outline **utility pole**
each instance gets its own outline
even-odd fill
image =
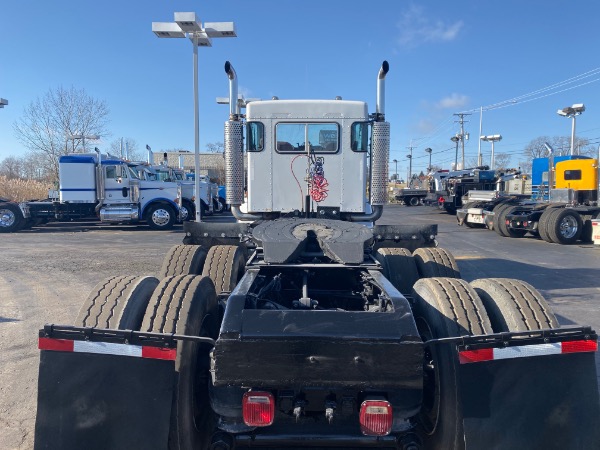
[[[455,113],[454,115],[459,117],[458,123],[459,121],[461,129],[459,134],[458,136],[461,142],[462,151],[461,155],[462,159],[462,169],[466,168],[465,167],[465,159],[464,144],[465,138],[468,139],[468,132],[466,135],[464,132],[464,122],[465,124],[464,116],[472,115],[469,113]]]

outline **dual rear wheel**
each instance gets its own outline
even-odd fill
[[[519,280],[496,278],[476,280],[470,283],[457,278],[430,278],[417,281],[413,288],[414,310],[417,327],[425,342],[434,339],[503,332],[536,330],[559,327],[558,322],[543,298],[532,286]],[[422,408],[419,415],[418,430],[427,448],[464,449],[464,436],[458,386],[458,375],[459,363],[456,347],[448,344],[426,345],[424,356],[424,386]]]

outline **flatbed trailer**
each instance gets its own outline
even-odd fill
[[[396,200],[403,202],[407,206],[417,206],[421,204],[428,194],[428,189],[412,188],[401,188],[399,189],[394,189],[393,195]]]

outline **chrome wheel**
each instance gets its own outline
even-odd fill
[[[152,222],[159,227],[163,227],[168,225],[171,220],[171,217],[170,212],[165,209],[161,208],[159,208],[154,211],[153,212],[151,218]]]
[[[0,208],[0,227],[4,227],[6,228],[10,227],[14,225],[17,219],[15,213],[12,211],[8,209],[4,208]]]
[[[559,227],[559,232],[564,238],[569,239],[573,238],[577,234],[579,227],[576,219],[571,215],[567,215],[561,220]]]

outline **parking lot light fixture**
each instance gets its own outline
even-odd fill
[[[480,140],[491,142],[492,146],[491,151],[491,157],[490,168],[493,169],[495,168],[494,144],[494,143],[501,140],[502,136],[498,134],[494,135],[480,136]]]
[[[97,135],[93,135],[77,134],[75,135],[70,135],[66,137],[67,141],[71,140],[73,142],[72,147],[74,153],[75,151],[75,140],[81,140],[82,142],[82,152],[85,152],[85,143],[86,139],[89,140],[99,140],[101,136]]]
[[[432,149],[430,148],[426,148],[425,151],[426,152],[429,154],[429,164],[427,169],[430,173],[432,169],[431,163]]]
[[[8,105],[8,100],[1,98],[0,99],[0,108],[4,108],[3,107]]]
[[[570,156],[574,155],[574,145],[576,125],[576,116],[581,115],[585,110],[585,106],[582,102],[578,104],[574,104],[570,107],[566,107],[557,111],[557,115],[558,114],[564,117],[572,118],[572,130],[571,135]]]
[[[174,22],[152,22],[152,30],[157,37],[162,38],[183,38],[187,37],[192,41],[193,47],[193,74],[194,108],[195,150],[195,190],[194,194],[195,200],[195,219],[197,223],[201,221],[200,183],[199,132],[199,111],[198,88],[198,47],[212,47],[212,38],[231,37],[237,37],[234,22],[205,22],[204,28],[194,12],[176,12],[174,15]]]
[[[457,164],[458,162],[458,144],[460,140],[459,135],[454,135],[456,136],[451,137],[451,141],[452,141],[456,144],[455,159],[454,170],[457,170],[458,168]]]

